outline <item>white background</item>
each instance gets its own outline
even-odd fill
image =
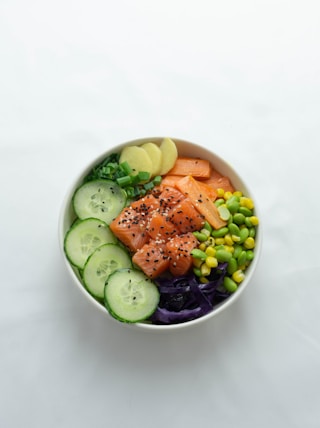
[[[251,0],[199,1],[71,0],[42,1],[0,0],[0,136],[1,236],[0,359],[0,426],[5,428],[160,427],[194,428],[203,426],[261,428],[311,428],[319,426],[320,370],[320,259],[319,255],[320,63],[319,1]],[[249,184],[260,208],[264,237],[261,259],[251,284],[233,306],[206,324],[193,329],[156,335],[131,329],[107,319],[87,302],[68,276],[58,246],[58,221],[60,209],[67,188],[86,163],[113,145],[136,138],[159,135],[183,138],[209,147],[232,164]]]

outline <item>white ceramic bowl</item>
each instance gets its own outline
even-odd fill
[[[125,143],[114,146],[89,163],[85,169],[81,171],[69,188],[62,205],[59,222],[59,237],[60,247],[68,272],[81,293],[100,311],[108,318],[117,322],[107,311],[105,307],[91,296],[84,287],[81,282],[77,270],[72,267],[66,257],[64,251],[64,237],[74,220],[75,216],[72,205],[72,197],[74,192],[79,186],[84,178],[94,166],[103,161],[106,157],[112,153],[119,152],[127,145],[141,144],[148,141],[160,142],[164,137],[152,137],[133,140]],[[163,325],[157,325],[143,322],[133,324],[121,323],[124,325],[133,328],[137,328],[142,330],[165,331],[183,329],[198,324],[203,323],[217,315],[235,302],[240,296],[249,283],[256,268],[261,250],[261,225],[259,225],[255,239],[256,243],[254,251],[255,255],[254,259],[246,270],[245,278],[238,288],[236,292],[214,308],[210,313],[197,319],[179,324]],[[219,171],[222,175],[229,177],[234,187],[253,199],[255,203],[255,214],[259,217],[256,201],[249,188],[240,175],[229,163],[214,153],[203,146],[180,139],[172,138],[176,144],[180,155],[184,156],[197,157],[209,160],[215,169]]]

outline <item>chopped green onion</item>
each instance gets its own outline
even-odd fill
[[[120,166],[123,171],[126,175],[128,175],[132,173],[132,169],[128,163],[129,162],[125,161],[121,163]]]
[[[147,190],[152,190],[154,188],[154,184],[151,180],[151,182],[149,182],[145,184],[144,185],[144,189]]]
[[[116,180],[118,184],[122,187],[124,187],[130,184],[132,184],[132,180],[130,176],[128,175],[126,176],[120,177],[119,176]]]
[[[160,184],[162,180],[162,178],[159,174],[158,176],[155,176],[153,180],[154,185],[156,186]]]
[[[141,171],[137,174],[138,176],[140,181],[146,181],[150,179],[150,173],[146,171]]]

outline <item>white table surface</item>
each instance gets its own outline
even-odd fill
[[[311,428],[320,426],[320,258],[319,254],[320,64],[319,1],[250,0],[236,1],[97,1],[39,1],[0,0],[0,177],[1,189],[0,408],[0,426],[6,428],[135,427],[252,427]],[[135,138],[159,135],[183,138],[210,147],[233,164],[249,183],[260,207],[264,236],[262,256],[252,282],[234,305],[206,324],[193,329],[156,335],[131,329],[107,319],[87,302],[68,276],[58,246],[58,220],[62,200],[69,185],[86,163],[113,145]]]

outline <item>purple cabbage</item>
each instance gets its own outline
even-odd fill
[[[159,278],[155,281],[159,287],[160,295],[160,301],[158,307],[151,317],[151,321],[155,324],[173,324],[186,322],[200,317],[212,311],[215,306],[230,296],[223,286],[223,280],[227,272],[227,263],[220,263],[216,269],[212,269],[210,276],[208,277],[209,282],[205,284],[198,282],[198,279],[193,273],[188,275],[174,278],[170,277],[163,277]]]

